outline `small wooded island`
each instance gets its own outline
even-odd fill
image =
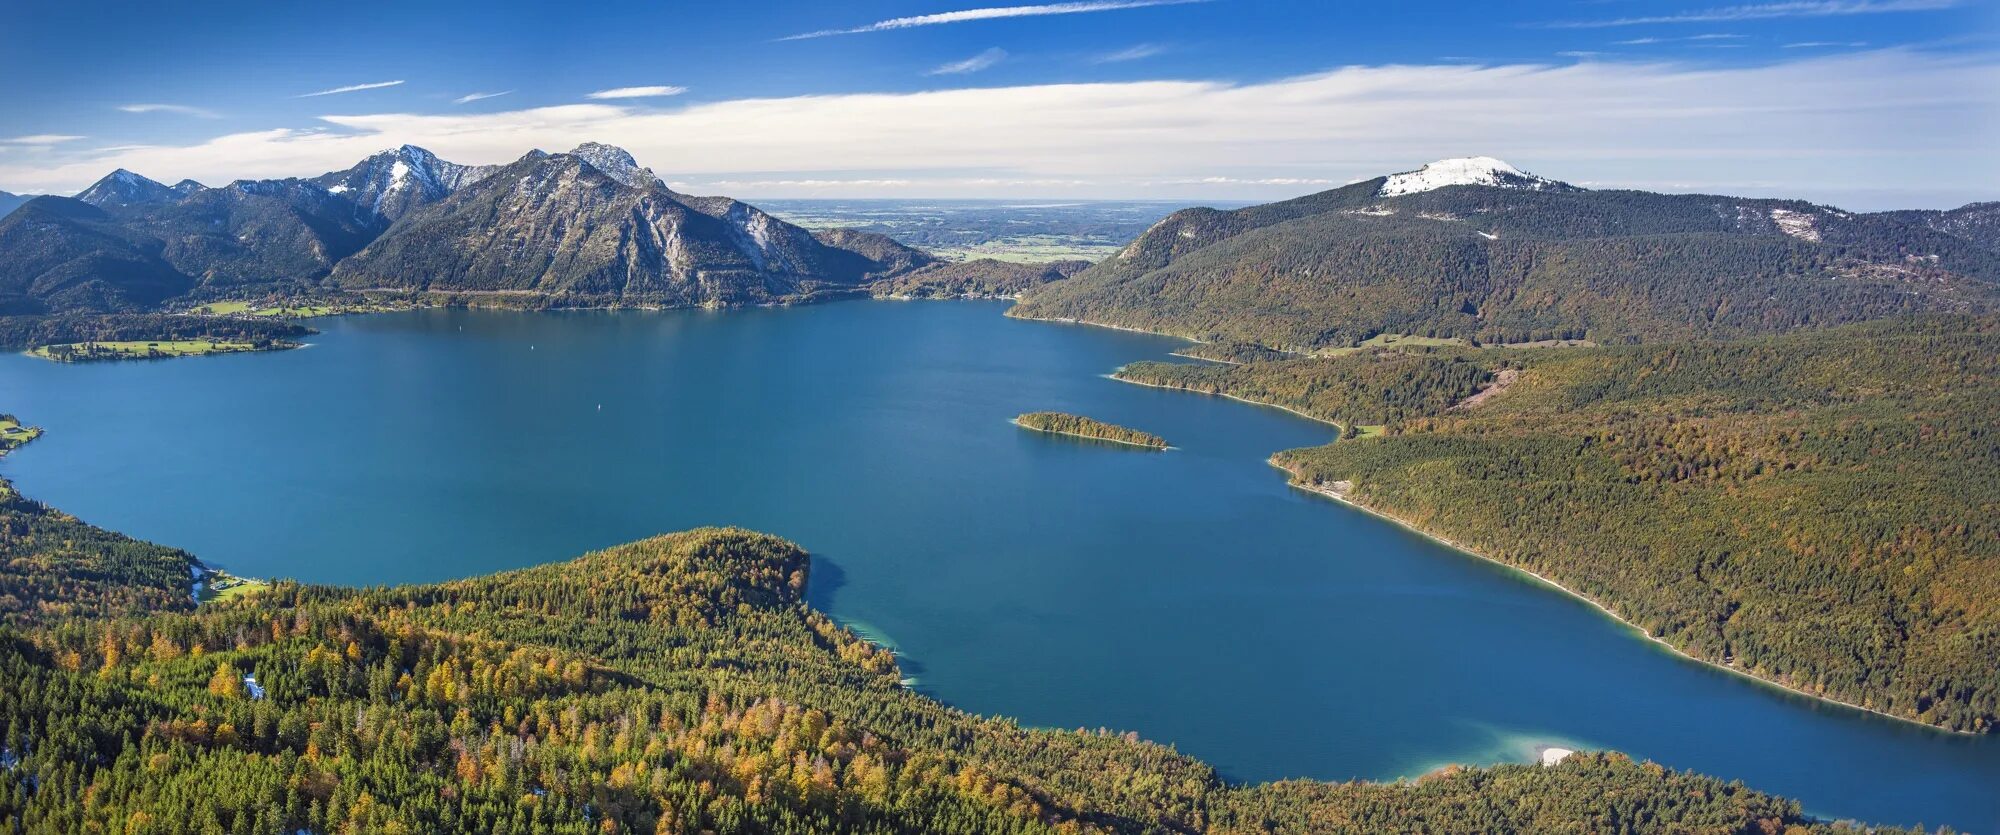
[[[1077,415],[1048,411],[1021,414],[1013,420],[1015,424],[1025,429],[1117,443],[1157,450],[1169,449],[1167,441],[1159,436]]]

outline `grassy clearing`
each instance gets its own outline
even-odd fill
[[[231,600],[255,595],[269,588],[271,584],[265,580],[253,578],[240,577],[218,569],[206,572],[202,577],[204,584],[198,598],[203,603]]]
[[[41,432],[39,428],[22,425],[14,415],[0,415],[0,452],[5,452],[28,442],[39,436]]]
[[[272,305],[239,300],[228,300],[208,303],[191,309],[192,313],[212,315],[242,316],[260,318],[298,319],[338,315],[383,312],[404,309],[395,305],[369,302],[352,303],[332,302],[317,304],[284,304]]]
[[[251,342],[204,340],[169,340],[165,341],[112,341],[75,343],[41,346],[28,351],[30,355],[59,362],[75,362],[109,360],[165,358],[279,349],[296,346],[291,343],[276,342],[263,345]]]

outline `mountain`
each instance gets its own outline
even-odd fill
[[[673,192],[619,149],[587,144],[568,154],[531,154],[402,217],[386,234],[336,268],[330,281],[343,289],[414,289],[440,292],[551,296],[566,303],[723,306],[772,302],[855,285],[928,259],[883,238],[854,239],[857,250],[829,245],[805,230],[730,198],[689,196]]]
[[[169,203],[183,196],[174,188],[121,168],[107,175],[83,191],[75,195],[75,199],[100,208],[118,209],[140,206]]]
[[[462,166],[410,145],[375,153],[350,168],[307,179],[240,180],[214,189],[188,179],[170,187],[120,168],[67,202],[97,210],[89,215],[53,204],[34,221],[57,237],[47,242],[21,232],[0,242],[0,304],[24,312],[125,310],[154,305],[186,292],[253,287],[301,292],[348,288],[396,288],[555,299],[563,304],[726,305],[785,301],[832,289],[848,289],[932,263],[931,256],[877,234],[844,230],[807,231],[734,199],[677,194],[620,148],[587,142],[564,155],[533,151],[510,165]]]
[[[1994,249],[1951,231],[1976,221],[1851,213],[1798,201],[1581,189],[1486,158],[1445,161],[1291,200],[1230,211],[1191,208],[1164,219],[1114,256],[1073,278],[1030,291],[1014,315],[1081,320],[1299,351],[1352,346],[1385,333],[1503,342],[1576,337],[1608,342],[1751,335],[1925,311],[1978,312],[2000,305],[2000,260]]]
[[[190,290],[195,282],[162,258],[163,244],[157,239],[129,229],[110,213],[77,199],[44,195],[31,200],[0,220],[0,314],[39,314],[62,311],[103,312],[140,310]]]
[[[1445,187],[1465,185],[1543,191],[1581,191],[1577,187],[1524,172],[1501,160],[1484,156],[1447,159],[1430,163],[1417,170],[1389,175],[1377,190],[1378,196],[1390,197],[1430,191]]]
[[[0,190],[0,219],[4,217],[15,209],[32,199],[30,196],[14,194]]]
[[[354,203],[306,180],[241,180],[222,187],[201,190],[170,203],[125,208],[120,215],[127,227],[162,241],[161,257],[205,286],[256,284],[307,284],[326,275],[339,260],[359,250],[388,227],[388,220],[356,208]]]
[[[349,169],[324,174],[309,181],[353,203],[379,217],[393,222],[414,209],[437,202],[462,187],[474,183],[497,170],[498,166],[466,166],[442,160],[424,149],[409,145],[372,154]]]
[[[618,147],[594,142],[586,142],[568,152],[580,158],[601,172],[627,186],[641,187],[661,181],[648,169],[640,168],[628,151]]]

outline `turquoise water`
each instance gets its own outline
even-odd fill
[[[1274,450],[1329,441],[1330,428],[1270,408],[1116,383],[1102,376],[1124,362],[1163,357],[1181,343],[1148,335],[1003,319],[999,303],[856,303],[719,313],[429,311],[327,320],[305,350],[182,360],[63,366],[19,356],[0,357],[0,406],[49,431],[0,463],[26,493],[113,529],[185,548],[239,573],[353,584],[438,580],[540,563],[659,532],[712,524],[743,525],[795,539],[815,553],[812,602],[900,650],[920,689],[961,707],[1047,726],[1128,729],[1206,759],[1236,780],[1410,777],[1447,762],[1527,761],[1537,743],[1613,749],[1797,797],[1819,815],[2000,831],[2000,740],[1952,736],[1807,700],[1672,656],[1574,599],[1286,484],[1264,461]],[[1179,448],[1156,454],[1029,433],[1007,423],[1018,412],[1066,410],[1157,433]]]

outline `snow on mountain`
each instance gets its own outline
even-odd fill
[[[347,170],[328,173],[312,180],[331,193],[341,195],[385,218],[396,219],[414,208],[434,202],[496,170],[498,166],[465,166],[443,160],[425,149],[410,144],[375,153]]]
[[[1813,242],[1819,242],[1823,239],[1816,218],[1813,214],[1780,208],[1772,208],[1769,212],[1770,219],[1783,233],[1792,237]]]
[[[1470,185],[1536,190],[1576,190],[1573,186],[1527,173],[1499,159],[1481,156],[1439,160],[1428,164],[1417,170],[1389,175],[1377,195],[1387,197],[1419,193],[1449,186]]]
[[[595,142],[586,142],[573,149],[568,153],[584,160],[594,168],[627,186],[640,187],[661,181],[650,170],[639,166],[629,152],[619,147]]]
[[[120,167],[75,196],[78,200],[100,207],[123,207],[149,203],[161,203],[174,201],[182,195],[165,185]]]

